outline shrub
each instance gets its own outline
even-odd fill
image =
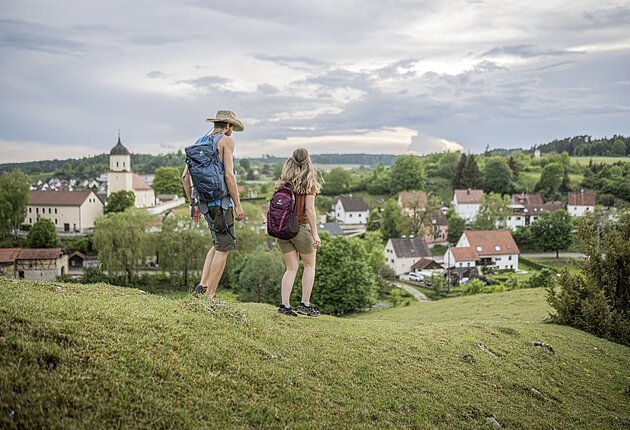
[[[557,274],[552,270],[548,268],[543,268],[543,269],[532,274],[529,280],[525,282],[524,287],[527,288],[535,288],[548,287],[557,284]]]
[[[485,288],[484,282],[478,279],[472,279],[469,283],[465,284],[464,288],[462,290],[462,295],[466,296],[467,295],[471,295],[478,294],[484,292]]]
[[[83,267],[83,274],[80,279],[80,282],[85,284],[96,283],[104,283],[108,282],[108,277],[102,272],[100,268],[96,267]]]

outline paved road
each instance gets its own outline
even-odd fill
[[[530,258],[555,258],[556,256],[555,252],[550,253],[525,253],[521,254],[521,257]],[[583,258],[587,257],[583,254],[574,252],[560,252],[559,255],[560,258]]]
[[[427,296],[410,285],[400,282],[394,281],[390,283],[395,287],[401,288],[412,294],[418,301],[423,302],[427,302],[431,301]]]

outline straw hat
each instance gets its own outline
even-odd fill
[[[238,132],[242,132],[244,130],[244,126],[242,122],[238,120],[235,113],[231,111],[225,110],[218,110],[215,118],[210,118],[206,119],[206,122],[225,122],[234,125],[234,131]]]

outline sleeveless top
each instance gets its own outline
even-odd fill
[[[306,196],[309,194],[296,194],[296,202],[298,222],[300,225],[309,223],[305,208],[306,204]],[[317,195],[314,192],[309,195]]]

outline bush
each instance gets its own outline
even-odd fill
[[[83,274],[80,279],[80,282],[85,284],[98,283],[105,283],[109,282],[107,275],[102,272],[100,268],[96,267],[83,267]]]
[[[391,304],[395,307],[400,305],[403,301],[403,296],[401,290],[398,288],[392,288],[392,290],[390,291],[388,299]]]
[[[472,279],[471,281],[466,284],[462,290],[462,295],[464,296],[477,294],[482,293],[486,289],[484,284],[482,280],[476,279]]]
[[[28,236],[28,246],[31,248],[53,248],[57,246],[58,242],[57,232],[55,226],[51,220],[47,218],[40,218],[29,231]]]
[[[557,283],[557,274],[552,270],[548,268],[543,268],[543,269],[532,274],[528,281],[525,282],[524,287],[527,288],[534,288],[549,287]]]
[[[274,251],[262,252],[250,255],[244,267],[239,276],[237,292],[239,300],[245,301],[274,304],[280,303],[280,284],[285,269],[282,257],[278,251]]]

